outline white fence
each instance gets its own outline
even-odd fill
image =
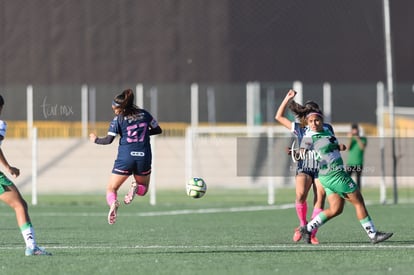
[[[234,138],[241,134],[260,134],[271,137],[280,132],[286,133],[286,129],[278,131],[278,127],[268,126],[270,127],[258,126],[260,122],[257,118],[262,114],[263,103],[260,94],[260,83],[255,82],[246,84],[246,106],[240,106],[240,112],[245,113],[246,127],[239,128],[207,127],[199,127],[199,119],[200,107],[204,102],[200,104],[199,99],[199,87],[196,83],[191,86],[190,100],[191,118],[191,128],[188,129],[185,141],[177,139],[169,143],[178,148],[186,148],[185,152],[173,162],[178,164],[174,171],[181,171],[176,179],[178,185],[185,183],[187,178],[195,174],[201,176],[199,171],[194,170],[195,166],[194,158],[198,158],[197,162],[204,158],[194,151],[194,136],[199,143],[203,134],[208,134],[210,139],[208,143],[212,144],[231,142],[226,146],[217,146],[217,152],[221,153],[234,145]],[[151,203],[155,204],[155,185],[162,188],[167,177],[163,171],[163,161],[171,157],[160,156],[167,151],[177,151],[168,146],[167,138],[160,138],[155,147],[156,151],[155,155],[160,157],[154,158],[154,170]],[[82,138],[86,140],[88,125],[91,121],[90,112],[96,108],[94,98],[96,98],[96,91],[84,85],[81,89],[81,117],[83,124]],[[45,168],[41,164],[42,150],[37,150],[38,143],[35,135],[32,140],[32,162],[30,166],[31,174],[32,192],[34,196],[32,201],[36,204],[37,183],[42,186],[42,180],[37,179],[43,175],[37,171]],[[384,85],[377,83],[377,124],[380,137],[389,137],[391,132],[384,121],[384,114],[391,116],[388,112],[389,108],[385,108],[385,96]],[[28,133],[34,133],[33,128],[34,120],[33,111],[35,107],[33,99],[36,95],[36,89],[31,86],[27,86],[27,124],[29,129]],[[333,95],[330,83],[323,83],[323,105],[329,122],[333,107],[331,103]],[[268,203],[273,203],[274,199],[273,187],[277,185],[273,177],[259,181],[265,182],[269,193]],[[136,104],[144,107],[145,98],[143,85],[139,83],[136,87]],[[210,90],[207,110],[210,118],[216,118],[215,112],[214,91]],[[151,92],[150,110],[157,112],[158,95],[155,88]],[[291,86],[298,91],[297,101],[301,102],[304,94],[302,82],[294,82]],[[242,186],[251,184],[251,179],[233,177],[234,175],[227,177],[229,182],[238,182]],[[412,108],[403,108],[395,107],[395,112],[407,115],[413,116]],[[227,179],[217,177],[209,183],[220,185]],[[216,169],[210,173],[202,173],[202,177],[215,178]],[[228,157],[222,159],[229,161],[235,157],[234,153],[230,153]],[[384,179],[379,179],[382,189],[387,185]],[[167,144],[165,150],[157,148],[162,144]],[[57,168],[53,164],[46,168],[51,170]],[[274,110],[275,112],[279,102],[274,102]],[[345,133],[348,129],[344,129],[336,131]],[[384,190],[381,200],[386,200]],[[226,133],[227,137],[217,138]],[[63,179],[52,179],[61,182]],[[105,181],[99,177],[99,182]],[[42,193],[45,189],[40,188]],[[85,148],[83,144],[79,147]],[[232,135],[233,141],[229,138]],[[106,167],[109,172],[110,167]],[[87,150],[96,150],[90,148]],[[110,160],[114,157],[110,156]]]

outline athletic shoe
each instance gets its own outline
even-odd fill
[[[25,251],[25,255],[28,256],[51,256],[52,254],[48,252],[43,248],[36,246],[33,248],[31,248],[27,247]]]
[[[314,236],[311,235],[310,239],[311,243],[312,244],[316,245],[319,244],[319,241],[316,236],[312,235]]]
[[[119,202],[118,201],[114,201],[110,207],[110,209],[108,215],[108,223],[110,224],[114,224],[116,221],[117,215],[117,211],[119,206]]]
[[[311,232],[307,231],[307,229],[306,224],[305,226],[301,226],[299,229],[299,230],[301,234],[301,236],[304,242],[310,244],[311,242]]]
[[[375,244],[386,240],[392,236],[393,234],[394,233],[389,233],[377,231],[374,237],[372,238],[371,239],[371,243]]]
[[[132,182],[131,186],[127,194],[126,196],[125,194],[124,203],[126,204],[130,204],[134,198],[138,189],[138,184],[136,182]]]
[[[300,241],[302,237],[300,231],[299,232],[299,227],[295,228],[293,237],[293,241],[296,242]]]

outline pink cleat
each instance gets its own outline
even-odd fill
[[[311,236],[311,240],[310,238],[311,244],[317,245],[318,243],[319,245],[319,241],[316,236]]]
[[[319,241],[316,236],[317,230],[318,229],[314,229],[311,233],[311,237],[310,241],[311,239],[311,244],[317,245],[318,243],[319,245]]]
[[[124,203],[126,204],[130,204],[134,198],[138,189],[138,184],[136,182],[132,182],[131,186],[127,194],[126,196],[125,194]]]
[[[114,201],[110,207],[110,209],[108,215],[108,223],[112,225],[113,224],[116,222],[117,215],[117,211],[119,206],[119,202],[118,201]]]
[[[295,228],[295,229],[293,237],[293,241],[296,242],[300,241],[302,237],[300,231],[299,232],[299,227]]]

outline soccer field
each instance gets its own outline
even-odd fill
[[[158,191],[157,206],[150,206],[147,197],[135,199],[130,206],[120,205],[116,225],[108,225],[106,219],[107,207],[103,196],[91,195],[39,196],[39,205],[30,207],[30,211],[37,235],[38,243],[54,254],[50,257],[24,257],[24,243],[16,224],[14,213],[5,204],[0,205],[1,233],[0,251],[2,260],[0,266],[0,274],[215,274],[331,274],[338,272],[345,274],[412,274],[412,263],[414,259],[414,240],[412,232],[412,214],[413,204],[385,205],[376,204],[378,198],[366,191],[368,209],[379,230],[395,232],[394,236],[384,243],[372,245],[355,217],[354,209],[348,203],[342,215],[329,222],[320,229],[318,235],[321,244],[316,246],[303,243],[293,243],[291,239],[297,220],[293,206],[294,190],[286,189],[277,191],[276,205],[266,205],[266,195],[263,191],[248,190],[209,192],[201,199],[190,199],[182,192]]]

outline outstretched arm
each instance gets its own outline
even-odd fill
[[[104,145],[111,144],[113,141],[115,137],[116,136],[108,135],[106,137],[102,138],[97,137],[96,134],[92,133],[89,136],[90,141],[94,143]]]
[[[297,92],[291,89],[290,89],[282,102],[279,107],[275,115],[275,119],[284,126],[290,130],[292,127],[292,122],[286,117],[284,115],[286,108],[290,101],[295,97],[296,93]]]

